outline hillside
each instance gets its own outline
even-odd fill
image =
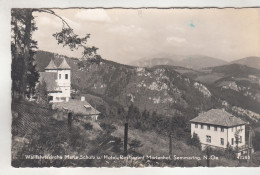
[[[173,154],[181,156],[205,155],[207,152],[200,151],[196,145],[192,144],[190,134],[190,119],[196,117],[199,112],[215,108],[223,108],[241,118],[252,123],[253,129],[260,127],[259,122],[258,103],[250,97],[241,96],[241,89],[235,90],[230,87],[226,88],[221,84],[231,78],[237,82],[242,78],[244,82],[248,75],[258,77],[258,70],[239,65],[229,65],[204,69],[203,72],[185,68],[167,65],[161,65],[150,68],[144,68],[124,65],[103,59],[99,62],[87,61],[81,61],[77,59],[65,57],[72,70],[72,86],[76,93],[71,96],[77,99],[84,95],[89,103],[97,108],[102,113],[96,122],[79,114],[73,114],[73,122],[69,127],[67,113],[45,107],[34,102],[19,100],[12,100],[12,112],[13,116],[12,127],[12,166],[16,167],[45,166],[102,166],[164,166],[206,166],[206,160],[195,161],[185,160],[181,161],[157,160],[146,158],[140,160],[122,161],[100,159],[74,160],[76,159],[54,160],[22,159],[27,155],[41,154],[46,155],[75,155],[118,156],[124,154],[123,147],[124,125],[126,121],[129,125],[128,136],[128,155],[135,156],[169,156],[169,141],[172,140]],[[232,152],[216,151],[212,150],[211,154],[219,156],[219,160],[213,161],[211,166],[248,166],[245,161],[235,160]],[[49,52],[39,51],[36,56],[38,70],[42,71],[52,57],[58,65],[63,57]],[[183,74],[191,72],[197,76],[216,73],[223,76],[217,80],[206,85]],[[249,165],[257,166],[258,158]],[[46,140],[54,140],[54,142],[46,142]]]
[[[259,83],[259,70],[242,65],[234,64],[207,68],[199,70],[195,70],[181,67],[165,65],[155,66],[151,68],[143,68],[119,64],[114,62],[102,59],[100,64],[87,62],[82,62],[77,59],[71,58],[66,58],[68,63],[72,68],[72,88],[83,94],[90,94],[97,96],[113,105],[105,108],[121,108],[127,111],[128,107],[132,104],[142,111],[146,110],[150,112],[156,111],[159,115],[166,116],[175,116],[177,115],[186,116],[190,119],[195,117],[201,111],[213,108],[219,108],[223,107],[246,120],[255,122],[260,120],[260,113],[259,104],[260,100]],[[54,55],[50,53],[41,51],[37,53],[37,62],[39,69],[42,69]],[[53,59],[57,63],[61,62],[61,55]]]
[[[167,160],[145,157],[148,155],[154,157],[161,156],[169,157],[169,145],[168,138],[153,131],[143,131],[129,126],[128,139],[128,156],[139,157],[144,156],[144,159],[131,159],[123,161],[120,159],[109,159],[109,156],[118,157],[123,155],[123,147],[124,129],[122,124],[117,123],[118,119],[108,118],[101,118],[97,121],[75,116],[70,128],[67,123],[67,116],[63,114],[60,118],[55,117],[56,111],[44,108],[38,104],[31,102],[12,102],[12,110],[13,117],[12,128],[12,167],[63,167],[67,166],[72,167],[121,167],[125,166],[130,167],[184,167],[206,166],[208,162],[204,159],[198,160]],[[177,156],[191,157],[195,155],[201,157],[206,154],[197,148],[186,143],[183,138],[173,138],[173,154]],[[211,162],[211,167],[220,166],[247,166],[246,161],[242,162],[234,159],[223,152],[211,152],[220,158]],[[49,159],[25,158],[36,155],[58,157],[58,158]],[[257,166],[257,163],[251,163],[250,166]],[[101,158],[97,159],[98,155]],[[71,156],[66,158],[67,155]]]
[[[257,116],[260,118],[259,114],[260,112],[259,107],[260,103],[260,92],[259,88],[260,84],[259,85],[260,79],[260,70],[244,65],[236,64],[231,64],[227,65],[219,66],[215,67],[207,68],[197,71],[190,69],[172,67],[183,75],[205,84],[206,84],[209,89],[215,97],[221,99],[223,102],[223,104],[229,105],[229,108],[233,108],[235,112],[252,117]],[[254,114],[255,111],[258,114]],[[239,107],[237,108],[233,106]]]
[[[188,57],[180,61],[179,65],[177,66],[187,67],[185,68],[199,69],[209,67],[213,67],[222,65],[227,64],[227,62],[223,60],[211,57],[200,55],[191,55],[193,56],[188,56]]]
[[[246,65],[246,66],[258,69],[260,69],[260,57],[248,57],[244,58],[230,62],[233,64],[239,64]]]
[[[176,61],[172,58],[160,58],[162,57],[158,58],[144,59],[142,59],[135,61],[130,62],[129,65],[131,65],[139,67],[152,67],[158,65],[177,65],[178,61]]]
[[[114,101],[121,104],[124,109],[132,103],[141,110],[155,111],[160,114],[166,115],[164,114],[172,115],[177,113],[183,115],[183,113],[192,110],[196,110],[197,112],[211,108],[215,102],[207,88],[202,84],[194,81],[188,78],[183,77],[181,74],[172,69],[162,66],[150,68],[143,68],[133,67],[116,63],[108,60],[102,60],[99,65],[97,64],[92,64],[88,62],[83,63],[78,60],[67,58],[68,63],[72,68],[72,88],[80,90],[81,93],[91,93]],[[36,56],[37,64],[41,71],[51,58],[50,57],[54,58],[53,54],[45,52],[38,52]],[[54,61],[59,62],[62,58],[55,58]],[[191,117],[195,117],[196,113],[190,116]]]
[[[142,67],[152,67],[158,65],[165,65],[180,66],[186,68],[199,69],[209,67],[219,66],[222,65],[227,64],[227,62],[223,60],[211,57],[200,55],[179,56],[177,56],[176,54],[175,56],[169,57],[161,57],[146,59],[142,59],[129,63],[131,65]]]

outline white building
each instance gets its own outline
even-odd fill
[[[80,100],[78,99],[70,99],[71,85],[71,68],[67,63],[65,58],[63,58],[63,60],[59,66],[56,66],[53,60],[50,61],[48,65],[45,69],[45,72],[40,72],[40,82],[41,82],[45,81],[47,86],[48,98],[49,102],[54,104],[52,106],[53,109],[57,109],[60,111],[67,111],[64,113],[73,113],[76,115],[80,115],[84,117],[80,119],[91,117],[90,118],[97,120],[100,113],[98,110],[97,110],[86,101],[84,96],[82,96]]]
[[[59,66],[56,66],[53,60],[52,59],[46,68],[45,67],[45,72],[40,72],[40,82],[45,81],[47,86],[48,96],[49,103],[50,102],[56,102],[69,101],[70,96],[71,84],[71,69],[67,62],[65,58],[63,58],[63,60]]]
[[[208,146],[216,148],[223,148],[221,149],[227,148],[227,144],[231,145],[235,151],[238,145],[239,155],[246,154],[247,148],[245,141],[245,126],[246,122],[221,109],[211,109],[211,110],[199,114],[199,116],[191,120],[191,134],[196,133],[200,139],[202,149],[204,149]],[[236,143],[236,138],[238,139]]]

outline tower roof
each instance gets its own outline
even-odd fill
[[[246,124],[247,123],[242,120],[223,110],[219,109],[212,109],[206,112],[200,113],[199,116],[189,121],[192,121],[190,122],[202,123],[216,125],[229,127],[234,126]]]
[[[54,62],[52,58],[50,62],[48,65],[45,69],[46,70],[56,70],[57,68],[57,67]]]
[[[64,58],[62,62],[58,67],[58,69],[71,69],[71,68],[68,64],[65,58]]]

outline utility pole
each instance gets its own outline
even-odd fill
[[[247,163],[249,166],[250,161],[252,157],[252,129],[250,125],[249,127],[249,135],[248,144],[247,159]]]
[[[207,167],[210,167],[210,149],[208,145],[206,149],[207,159]]]
[[[127,151],[128,137],[128,123],[129,115],[128,117],[129,113],[129,106],[128,108],[128,114],[126,114],[125,118],[124,133],[124,155],[127,156]],[[126,104],[128,107],[127,102],[127,97],[126,100]],[[126,95],[126,91],[125,89],[125,93]]]
[[[124,134],[124,155],[127,156],[127,151],[128,137],[128,124],[126,121],[125,125]]]
[[[173,136],[172,129],[172,122],[173,120],[171,116],[169,115],[170,117],[169,126],[168,131],[169,129],[169,155],[172,160],[172,164],[173,162],[173,153],[172,146],[173,148],[172,141],[172,134]],[[170,104],[170,102],[168,106],[167,113],[169,114]]]
[[[169,137],[169,155],[172,159],[172,134],[170,132]]]
[[[71,132],[72,124],[72,112],[69,112],[68,115],[68,124],[69,132]]]

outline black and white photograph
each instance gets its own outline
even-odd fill
[[[136,167],[140,168],[151,167],[260,167],[260,8],[102,8],[73,7],[69,8],[11,8],[10,19],[11,85],[11,166],[15,168],[32,167]]]

